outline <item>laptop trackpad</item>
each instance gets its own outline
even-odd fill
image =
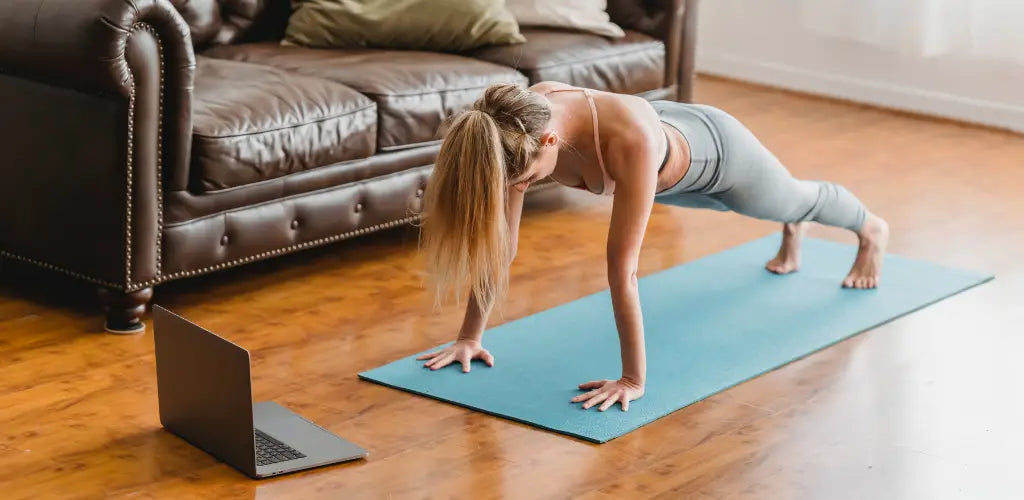
[[[273,402],[261,402],[253,405],[254,424],[255,428],[306,455],[311,463],[326,463],[363,457],[367,454],[363,449],[335,435],[282,406]]]

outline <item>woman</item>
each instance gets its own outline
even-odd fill
[[[614,197],[607,247],[607,272],[620,343],[623,369],[621,379],[585,382],[578,387],[586,392],[571,400],[587,409],[599,404],[602,412],[618,402],[626,412],[630,401],[643,396],[646,370],[642,320],[636,276],[639,251],[653,203],[721,210],[784,223],[782,247],[766,266],[769,271],[783,275],[798,270],[801,238],[808,220],[856,232],[861,245],[843,287],[873,288],[878,285],[888,233],[887,222],[868,212],[856,197],[836,183],[795,180],[784,167],[737,119],[713,107],[664,101],[650,102],[638,97],[596,91],[545,81],[527,90],[512,84],[490,86],[471,110],[454,117],[447,130],[425,200],[422,245],[429,273],[439,298],[468,285],[471,291],[463,325],[453,346],[420,357],[433,371],[458,361],[468,373],[472,358],[493,366],[493,356],[481,346],[481,337],[490,311],[507,290],[508,268],[515,255],[524,193],[529,185],[548,177],[561,184]]]

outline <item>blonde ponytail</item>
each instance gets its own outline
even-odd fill
[[[490,86],[471,110],[454,117],[449,124],[425,195],[420,245],[437,303],[453,293],[457,298],[463,287],[468,286],[472,295],[484,310],[488,310],[505,296],[508,284],[508,269],[511,253],[506,216],[508,180],[522,171],[539,146],[539,137],[550,118],[550,110],[543,98],[513,84]]]

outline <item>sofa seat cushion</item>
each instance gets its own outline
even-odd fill
[[[540,28],[524,28],[522,32],[528,41],[523,44],[485,47],[469,53],[472,57],[517,69],[527,76],[531,84],[543,81],[557,81],[576,86],[620,93],[637,94],[664,87],[665,48],[663,42],[635,31],[627,31],[624,38],[611,39],[591,34]]]
[[[384,151],[407,148],[438,140],[440,127],[449,115],[469,108],[488,85],[504,82],[526,83],[526,77],[511,68],[457,55],[428,52],[363,49],[337,50],[282,46],[276,43],[257,43],[215,47],[203,54],[207,56],[267,65],[304,75],[334,81],[358,90],[376,101],[378,116],[378,149]]]
[[[344,161],[368,157],[374,153],[376,138],[376,111],[374,102],[352,89],[331,81],[294,74],[265,66],[200,57],[197,61],[194,96],[191,168],[191,189],[202,192],[228,189]]]

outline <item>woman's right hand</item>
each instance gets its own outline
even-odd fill
[[[494,358],[487,350],[483,348],[481,342],[474,340],[462,340],[460,339],[450,346],[438,351],[417,357],[417,360],[428,360],[424,366],[433,370],[437,370],[456,362],[462,363],[464,373],[470,372],[471,359],[479,359],[483,361],[490,367],[494,367]]]

